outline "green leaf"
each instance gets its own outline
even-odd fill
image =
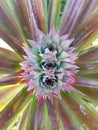
[[[60,18],[61,6],[61,1],[63,0],[51,0],[50,2],[50,6],[49,9],[50,7],[49,12],[49,20],[48,18],[49,25],[49,29],[53,28],[54,25],[57,30]]]

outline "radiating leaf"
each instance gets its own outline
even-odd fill
[[[77,3],[76,0],[68,0],[65,7],[62,18],[61,17],[60,26],[60,30],[61,34],[64,34],[71,33],[78,19],[78,17],[79,17],[84,4],[85,4],[85,1],[81,0],[77,0]],[[77,11],[78,9],[78,13]]]
[[[26,36],[27,36],[29,40],[30,37],[31,39],[34,34],[32,33],[34,33],[32,27],[31,22],[30,24],[30,20],[29,7],[28,9],[29,5],[28,7],[28,1],[26,0],[17,0],[16,3],[16,11],[17,9],[19,19],[21,23],[21,25],[23,29],[26,34]]]
[[[71,109],[71,112],[72,110],[75,117],[76,115],[77,119],[78,120],[80,121],[82,126],[86,129],[93,130],[97,130],[98,128],[97,121],[98,123],[98,115],[96,111],[93,109],[89,107],[91,106],[87,106],[89,105],[83,101],[78,95],[74,94],[70,93],[72,94],[63,94],[63,100],[65,100],[65,105],[68,105],[69,109]]]
[[[20,123],[19,130],[24,130],[22,129],[26,130],[24,129],[30,130],[34,128],[35,117],[36,109],[37,101],[35,97],[35,95],[32,99],[31,103],[29,105],[23,114],[22,118]],[[27,115],[27,113],[28,113],[28,114]]]
[[[66,129],[72,130],[76,130],[72,120],[70,116],[69,114],[68,116],[68,111],[66,110],[66,106],[65,108],[63,104],[62,104],[60,100],[58,102],[58,110],[59,116],[63,125],[63,128]]]
[[[47,21],[46,17],[47,15],[45,13],[44,6],[47,6],[45,5],[43,0],[30,0],[32,7],[32,9],[34,13],[36,20],[37,23],[39,27],[42,31],[42,32],[47,33],[48,29],[47,31]]]
[[[7,49],[1,48],[0,46],[0,71],[3,72],[10,72],[8,73],[18,71],[17,67],[20,68],[19,66],[19,62],[23,60],[14,52]]]
[[[8,124],[10,124],[13,118],[17,113],[22,106],[25,102],[26,97],[27,99],[28,93],[24,87],[23,91],[22,89],[21,92],[17,94],[15,98],[9,103],[5,109],[0,112],[0,129],[2,129],[6,128]]]
[[[0,81],[0,86],[6,85],[10,85],[20,83],[21,80],[20,75],[21,72],[17,72],[19,73],[11,74],[1,78]]]
[[[47,101],[47,105],[50,119],[51,123],[51,129],[54,130],[56,129],[59,130],[58,119],[57,118],[57,114],[55,109],[55,105],[54,105],[49,101]]]
[[[53,28],[54,25],[57,30],[58,26],[60,17],[61,5],[61,0],[51,0],[50,3],[49,16],[49,20],[48,18],[49,24],[49,29]]]
[[[19,25],[19,21],[18,21],[15,13],[17,12],[13,11],[16,9],[12,7],[15,7],[13,6],[13,2],[14,1],[10,0],[10,2],[7,0],[1,0],[0,3],[0,20],[8,29],[11,34],[22,42],[24,41],[23,33],[21,29],[21,26]]]
[[[0,112],[3,108],[4,109],[5,106],[15,97],[18,92],[19,94],[19,90],[20,92],[21,90],[24,86],[20,84],[16,84],[18,85],[8,86],[5,87],[5,86],[0,87]]]
[[[87,86],[86,87],[94,88],[98,88],[98,79],[97,81],[93,79],[89,78],[90,79],[86,78],[77,76],[76,79],[76,84],[80,86],[85,86],[83,87]]]
[[[24,52],[22,48],[22,43],[19,41],[5,30],[1,27],[0,28],[0,36],[8,45],[9,43],[9,47],[10,45],[19,55],[20,53],[21,58],[23,53],[24,55]]]

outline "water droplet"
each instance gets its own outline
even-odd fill
[[[80,111],[86,116],[87,113],[86,113],[85,109],[81,104],[80,107]]]

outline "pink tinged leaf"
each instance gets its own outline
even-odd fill
[[[60,40],[64,41],[68,39],[69,38],[69,34],[66,34],[62,36],[61,35]]]
[[[1,78],[0,81],[0,86],[5,85],[10,85],[19,83],[21,80],[20,76],[20,72],[13,74],[11,74],[9,75]]]
[[[58,113],[62,122],[65,129],[68,130],[75,130],[75,128],[73,122],[68,114],[68,112],[65,107],[62,101],[63,100],[59,100],[57,105],[58,109]]]
[[[0,61],[0,72],[7,73],[15,73],[17,70],[18,64],[16,64],[16,65],[7,61],[1,60]],[[16,68],[16,66],[17,66],[17,67]]]
[[[67,23],[68,19],[69,20],[72,18],[73,14],[75,15],[75,19],[73,16],[73,20],[74,19],[72,24],[71,25],[72,29],[73,27],[72,31],[74,32],[71,32],[74,37],[76,32],[77,34],[77,30],[81,28],[80,27],[82,24],[83,23],[89,18],[87,17],[90,17],[92,12],[93,12],[98,3],[98,1],[94,0],[95,1],[84,1],[78,0],[76,4],[75,2],[77,1],[74,0],[73,1],[68,1],[66,5],[64,16],[65,15],[65,18],[66,20],[64,23],[64,17],[63,17],[61,21],[62,21],[62,25],[61,23],[62,27],[62,30],[64,30],[65,23],[66,21],[66,24],[67,22],[66,27],[68,23],[69,26],[70,21]],[[82,3],[81,4],[77,9],[76,7],[78,4],[78,2]],[[73,6],[75,3],[75,6],[71,7],[72,4]],[[71,16],[69,19],[68,16]],[[70,30],[70,29],[71,28],[67,29]],[[69,3],[71,2],[71,4]],[[78,8],[78,12],[77,10]],[[77,13],[75,14],[73,13]],[[85,27],[84,28],[85,30]],[[65,30],[66,32],[66,29]]]
[[[91,50],[91,48],[86,51],[86,53],[85,53],[78,58],[76,62],[78,64],[86,64],[92,62],[90,63],[94,62],[95,64],[95,62],[98,58],[98,48],[96,47],[97,48],[92,48]]]
[[[72,43],[74,40],[74,38],[70,39],[65,41],[67,46],[69,47]]]
[[[26,100],[28,97],[28,91],[27,93],[26,88],[23,89],[16,95],[14,99],[12,99],[12,100],[0,113],[0,129],[3,130],[1,129],[6,129],[6,126],[11,123],[12,120],[19,111],[23,106],[25,104]]]
[[[38,102],[36,112],[35,119],[34,130],[37,130],[41,119],[43,106],[45,101],[42,97]]]
[[[25,54],[24,50],[22,48],[22,43],[17,40],[17,39],[12,36],[5,30],[0,27],[0,36],[8,45],[9,43],[9,47],[10,46],[19,54],[20,54],[21,57],[23,53],[24,54]]]
[[[9,31],[11,35],[15,37],[16,39],[22,41],[20,42],[24,42],[23,32],[22,31],[20,25],[19,27],[19,22],[18,24],[10,14],[6,8],[5,9],[5,5],[9,6],[8,5],[8,3],[3,1],[0,1],[0,20],[4,25],[4,27],[5,25],[8,31]],[[13,10],[10,11],[14,10],[12,9],[14,7],[10,8]],[[6,4],[4,4],[5,2]]]
[[[84,30],[82,33],[82,31],[77,34],[76,37],[75,41],[73,43],[74,46],[77,47],[78,47],[84,45],[85,41],[86,43],[88,39],[89,40],[92,36],[93,37],[92,33],[93,34],[96,32],[94,30],[88,31]],[[87,28],[85,27],[84,27],[85,29]],[[88,25],[87,24],[87,26],[88,26]],[[93,39],[93,41],[94,41],[94,40]],[[91,44],[91,41],[90,42]],[[81,48],[82,48],[83,47],[81,47]],[[78,49],[79,48],[77,48],[77,49]]]
[[[81,53],[80,52],[80,56],[82,52],[83,53],[87,46],[88,46],[89,49],[92,45],[92,42],[96,40],[97,38],[97,32],[98,34],[97,30],[98,26],[95,24],[97,24],[96,22],[93,26],[95,26],[96,28],[95,30],[94,27],[92,27],[93,29],[90,30],[92,31],[87,30],[89,31],[84,30],[83,33],[80,33],[82,34],[78,33],[79,35],[76,36],[76,39],[73,43],[73,44],[77,49],[75,50],[79,53],[80,51]],[[93,25],[89,25],[91,26]],[[85,26],[84,28],[86,28]],[[97,22],[98,22],[98,21],[97,20]],[[88,25],[87,24],[87,26],[88,26]],[[81,30],[81,32],[82,32],[82,31]]]
[[[62,29],[61,33],[63,34],[70,33],[70,35],[74,27],[75,26],[79,16],[81,12],[83,6],[85,2],[82,0],[77,0],[77,2],[74,0],[72,1],[67,1],[72,5],[70,5],[68,10],[66,11],[68,11],[67,14],[63,14],[65,15],[64,24],[65,25],[60,27],[62,27]]]
[[[69,0],[66,4],[66,6],[64,12],[65,10],[64,14],[63,12],[64,16],[62,16],[60,24],[60,28],[61,30],[60,31],[62,35],[62,32],[65,26],[65,22],[69,19],[70,14],[74,4],[75,0],[71,0],[73,1]],[[67,13],[67,11],[68,11],[68,12]]]
[[[66,107],[67,104],[67,107],[71,110],[73,114],[80,123],[85,125],[86,127],[87,128],[91,130],[97,130],[98,128],[98,116],[96,115],[97,113],[96,114],[95,109],[87,107],[89,106],[86,105],[88,105],[86,101],[85,104],[81,98],[80,100],[80,97],[78,95],[74,94],[70,93],[72,94],[62,93],[62,98],[64,102],[63,102]],[[81,107],[81,106],[84,108],[83,110]]]
[[[51,122],[51,126],[52,130],[59,130],[58,120],[57,117],[58,119],[56,109],[55,107],[55,104],[52,104],[51,101],[47,100],[46,104],[47,102],[47,105],[49,114]],[[53,101],[53,103],[54,103],[54,102]]]
[[[33,8],[37,22],[37,23],[39,27],[42,32],[47,33],[47,22],[45,14],[46,15],[45,13],[44,6],[44,1],[42,0],[31,0],[33,4]]]
[[[30,36],[32,35],[30,34],[34,35],[33,32],[34,34],[32,27],[31,28],[30,17],[28,5],[28,1],[26,0],[18,0],[16,1],[17,3],[17,9],[19,12],[21,18],[22,24],[25,28],[25,30],[29,37]]]
[[[22,47],[28,57],[25,56],[23,57],[25,58],[29,58],[27,57],[31,58],[31,59],[36,56],[34,55],[33,54],[33,53],[31,49],[26,47]],[[28,60],[29,60],[30,59],[28,59]]]
[[[61,35],[59,34],[59,31],[56,31],[55,27],[54,26],[50,29],[50,31],[49,31],[49,35],[47,36],[47,40],[48,40],[48,38],[50,39],[50,36],[53,36],[56,37],[57,39],[59,39],[59,35]],[[48,36],[49,36],[49,37]],[[67,36],[66,36],[67,37]]]
[[[69,24],[69,21],[67,25],[65,25],[69,28],[66,30],[65,30],[64,34],[65,33],[67,32],[71,34],[73,30],[75,25],[76,25],[76,21],[77,22],[80,15],[81,9],[82,11],[83,4],[84,4],[82,0],[80,2],[79,0],[79,4],[77,1],[77,5],[74,7],[76,10],[75,9],[71,15],[73,15],[72,19],[71,17],[71,22]]]
[[[42,100],[42,99],[46,101],[47,100],[49,100],[53,105],[53,100],[54,96],[57,96],[58,98],[58,95],[53,94],[49,92],[50,93],[46,93],[45,95],[40,94],[40,91],[38,94],[36,90],[37,95],[36,93],[36,95],[38,99],[38,101]]]
[[[30,79],[27,84],[28,86],[28,91],[30,91],[35,92],[36,90],[36,88],[37,84],[35,79]]]
[[[29,44],[33,47],[38,47],[38,42],[36,42],[32,40],[28,40]]]
[[[83,22],[84,22],[89,18],[91,14],[94,10],[98,4],[98,1],[95,0],[91,1],[89,0],[84,2],[86,3],[84,4],[82,10],[81,11],[81,15],[79,17],[77,22],[76,23],[75,27],[74,28],[74,32],[78,32],[77,31]]]
[[[83,5],[83,1],[81,0],[76,0],[78,1],[74,0],[70,1],[71,0],[67,1],[65,9],[63,14],[64,14],[61,20],[60,26],[61,30],[61,34],[65,34],[69,32],[70,32],[70,31],[72,27],[72,25],[74,25],[76,20],[77,20],[78,17],[80,13],[81,9]],[[66,25],[66,29],[65,27]]]
[[[47,95],[46,99],[50,99],[49,100],[51,103],[52,105],[53,103],[54,96],[58,98],[58,95],[55,95],[54,93],[54,95],[50,93],[48,94]]]
[[[73,41],[73,46],[74,44],[77,48],[78,46],[77,51],[79,51],[83,50],[83,52],[85,47],[86,49],[87,45],[90,46],[91,46],[93,41],[97,38],[97,35],[98,31],[97,33],[98,27],[98,16],[97,9],[90,17],[89,19],[88,19],[82,24],[81,25],[75,33],[73,33],[73,37],[74,35],[76,37],[74,43]]]
[[[71,92],[81,93],[82,94],[79,90],[75,88],[69,83],[62,83],[61,88],[63,91],[66,91],[70,93]]]
[[[63,41],[62,41],[60,45],[61,50],[65,50],[66,51],[67,50],[68,52],[69,48],[70,44],[71,45],[74,40],[75,39],[68,39]]]
[[[28,2],[30,14],[30,19],[34,33],[34,39],[37,40],[39,36],[39,32],[40,32],[38,28],[38,25],[37,20],[35,16],[34,7],[35,9],[33,0],[32,0],[28,1]]]
[[[34,10],[33,5],[34,7],[33,2],[34,1],[30,0],[28,2],[30,16],[30,20],[32,27],[34,34],[33,32],[34,36],[35,41],[36,40],[38,36],[37,32],[38,28],[37,22],[34,14]]]
[[[94,88],[98,88],[98,82],[93,80],[94,79],[89,79],[77,76],[76,77],[76,85],[85,87]]]
[[[0,47],[0,60],[3,60],[1,59],[6,60],[13,63],[13,62],[17,63],[21,61],[22,61],[22,60],[19,55],[12,51],[5,48]]]
[[[70,47],[68,50],[69,55],[70,54],[76,50],[76,48],[74,47]]]
[[[55,26],[56,30],[58,28],[59,18],[61,6],[61,0],[52,0],[54,1],[50,1],[49,10],[48,22],[49,30],[54,26]]]
[[[16,71],[18,70],[16,69],[20,69],[19,62],[23,60],[19,57],[19,54],[18,56],[15,52],[2,48],[0,48],[0,71],[3,72],[8,73],[12,73]]]
[[[89,63],[84,64],[86,63],[82,64],[80,64],[78,65],[81,71],[80,70],[79,74],[85,74],[83,75],[88,74],[94,74],[98,73],[98,63],[91,63],[87,62]]]

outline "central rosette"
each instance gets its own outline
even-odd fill
[[[24,70],[21,75],[22,77],[23,82],[27,84],[29,92],[30,90],[34,92],[35,92],[38,99],[42,98],[46,99],[47,98],[49,98],[51,101],[54,96],[60,97],[60,91],[66,90],[67,91],[69,91],[75,89],[71,86],[75,83],[75,74],[78,70],[77,71],[78,67],[75,64],[75,60],[77,59],[77,55],[78,54],[74,53],[75,48],[71,47],[70,46],[73,40],[74,39],[68,39],[68,35],[65,35],[60,37],[59,33],[52,29],[48,35],[43,34],[42,32],[38,31],[38,36],[36,41],[32,40],[28,40],[29,43],[31,47],[24,47],[24,51],[26,52],[27,56],[24,56],[24,60],[21,64],[23,70]]]
[[[41,78],[41,80],[44,86],[48,89],[54,88],[56,86],[57,82],[56,72],[57,68],[57,57],[56,59],[57,52],[53,45],[50,44],[50,46],[48,43],[47,48],[45,48],[43,54],[39,54],[42,56],[42,60],[40,64],[41,67],[44,72],[44,73]]]

